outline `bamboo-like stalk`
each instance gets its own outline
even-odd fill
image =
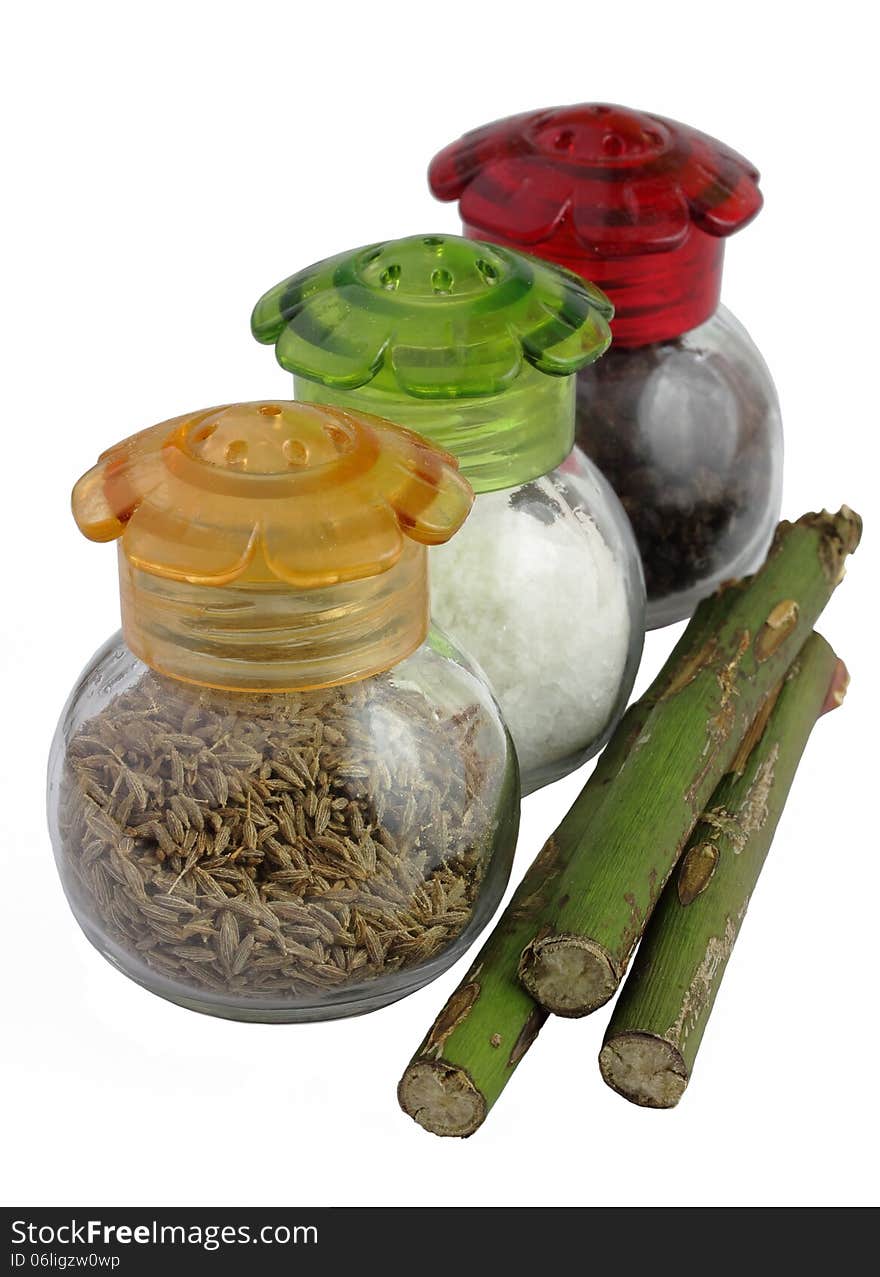
[[[585,791],[531,865],[496,926],[455,992],[451,995],[406,1070],[397,1090],[402,1108],[428,1131],[443,1136],[468,1136],[478,1129],[537,1035],[548,1014],[523,990],[516,973],[522,948],[534,933],[535,920],[550,903],[555,881],[582,840],[609,785],[618,774],[632,744],[640,737],[650,710],[672,682],[685,676],[727,605],[717,601],[702,610],[699,622],[689,626],[649,692],[629,709],[596,766]]]
[[[737,767],[720,782],[654,912],[614,1011],[599,1058],[602,1075],[607,1084],[633,1103],[654,1108],[674,1107],[686,1088],[712,1007],[751,895],[760,874],[797,767],[818,716],[841,701],[847,680],[845,668],[823,638],[813,633],[784,678],[772,708],[748,756],[736,759]]]
[[[702,634],[709,630],[685,669],[669,682],[665,669],[657,679],[661,687],[613,782],[604,791],[565,867],[554,880],[552,897],[535,919],[533,936],[523,951],[518,972],[525,989],[541,1006],[560,1015],[579,1016],[593,1011],[613,995],[664,886],[713,790],[731,765],[749,727],[805,641],[843,573],[844,561],[861,539],[861,519],[845,506],[835,515],[823,512],[780,525],[765,564],[753,577],[730,585],[698,608],[690,627]],[[591,781],[575,803],[586,803]]]

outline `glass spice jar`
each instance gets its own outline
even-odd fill
[[[573,770],[602,747],[626,704],[641,654],[644,634],[644,589],[637,551],[626,516],[611,489],[574,441],[575,372],[602,354],[608,345],[610,306],[600,292],[572,275],[517,253],[453,236],[418,236],[360,248],[309,267],[270,290],[255,307],[251,326],[258,341],[274,343],[279,364],[294,374],[298,397],[368,410],[408,426],[455,455],[477,495],[473,512],[456,541],[430,552],[433,616],[486,671],[516,745],[526,793]]]
[[[519,791],[514,748],[483,678],[429,622],[426,546],[445,541],[467,516],[473,496],[452,459],[394,425],[334,408],[285,402],[228,405],[184,416],[143,431],[110,449],[73,489],[73,513],[82,532],[93,541],[117,540],[123,629],[100,649],[79,680],[60,719],[49,766],[49,816],[58,869],[73,912],[90,941],[116,966],[146,988],[188,1008],[235,1019],[278,1022],[331,1018],[381,1007],[430,981],[462,953],[492,915],[506,884],[518,829]]]
[[[437,198],[458,201],[467,235],[513,246],[560,264],[600,285],[614,303],[613,344],[606,358],[578,373],[576,440],[612,484],[631,519],[642,557],[647,588],[649,628],[690,616],[697,602],[723,580],[750,572],[762,561],[776,525],[781,500],[782,432],[777,397],[765,363],[743,327],[719,302],[725,237],[749,222],[761,208],[757,170],[728,147],[680,123],[616,106],[590,104],[524,113],[472,131],[439,153],[430,166],[430,185]]]

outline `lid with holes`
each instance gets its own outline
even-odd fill
[[[571,274],[507,249],[454,236],[430,235],[370,245],[315,264],[275,286],[256,304],[251,326],[258,341],[274,345],[279,364],[296,375],[299,395],[374,410],[416,429],[455,453],[477,490],[522,482],[559,464],[573,444],[570,375],[602,354],[609,344],[611,308],[601,292]]]
[[[708,318],[718,305],[724,238],[748,223],[762,207],[757,170],[736,152],[695,129],[662,117],[609,104],[594,103],[527,112],[475,129],[441,151],[430,164],[429,179],[433,193],[442,200],[458,200],[467,234],[512,245],[559,263],[601,285],[615,305],[613,336],[617,344],[638,344],[678,335]]]
[[[446,541],[466,518],[473,496],[454,459],[407,431],[374,417],[314,404],[263,402],[227,405],[196,412],[147,429],[110,448],[73,488],[73,513],[82,532],[93,541],[119,540],[124,632],[128,645],[152,667],[188,680],[220,686],[276,690],[352,680],[394,665],[423,641],[428,625],[426,546]]]

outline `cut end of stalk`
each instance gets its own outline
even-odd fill
[[[835,517],[837,531],[844,543],[843,547],[846,553],[852,553],[857,549],[860,542],[863,530],[863,522],[861,516],[844,503]]]
[[[519,968],[519,980],[535,1001],[552,1013],[566,1017],[579,1017],[590,1013],[608,1001],[617,988],[620,978],[612,957],[604,947],[594,941],[579,935],[561,934],[534,941],[523,951]]]
[[[855,552],[861,540],[863,525],[861,516],[844,504],[835,515],[825,510],[800,516],[795,526],[815,528],[821,534],[820,559],[827,580],[833,585],[838,585],[844,574],[846,557]],[[786,532],[792,525],[783,521],[778,526],[771,553],[784,537]]]
[[[613,1036],[603,1045],[599,1058],[600,1071],[607,1085],[632,1103],[649,1108],[671,1108],[676,1106],[687,1086],[689,1079],[687,1069],[679,1052],[671,1043],[656,1035],[636,1032],[627,1032]]]
[[[441,1060],[417,1060],[409,1065],[398,1087],[398,1100],[402,1109],[426,1130],[439,1136],[464,1137],[471,1135],[484,1121],[487,1111],[486,1101],[466,1071]]]

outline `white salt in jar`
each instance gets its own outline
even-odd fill
[[[460,540],[430,552],[433,615],[478,659],[505,711],[527,785],[532,788],[557,778],[601,746],[626,702],[642,647],[642,633],[632,614],[640,609],[639,573],[621,573],[620,562],[629,550],[629,530],[613,492],[577,447],[561,467],[518,488],[480,494]]]
[[[610,307],[601,292],[566,272],[503,248],[450,236],[423,236],[359,249],[313,266],[274,288],[257,304],[252,323],[258,340],[275,344],[280,364],[295,374],[297,396],[375,413],[410,427],[454,455],[478,495],[471,516],[453,544],[432,549],[430,559],[433,619],[482,666],[499,701],[517,748],[525,793],[566,774],[600,750],[626,706],[644,639],[644,588],[640,560],[628,519],[609,485],[574,442],[575,373],[603,353],[608,344]]]

